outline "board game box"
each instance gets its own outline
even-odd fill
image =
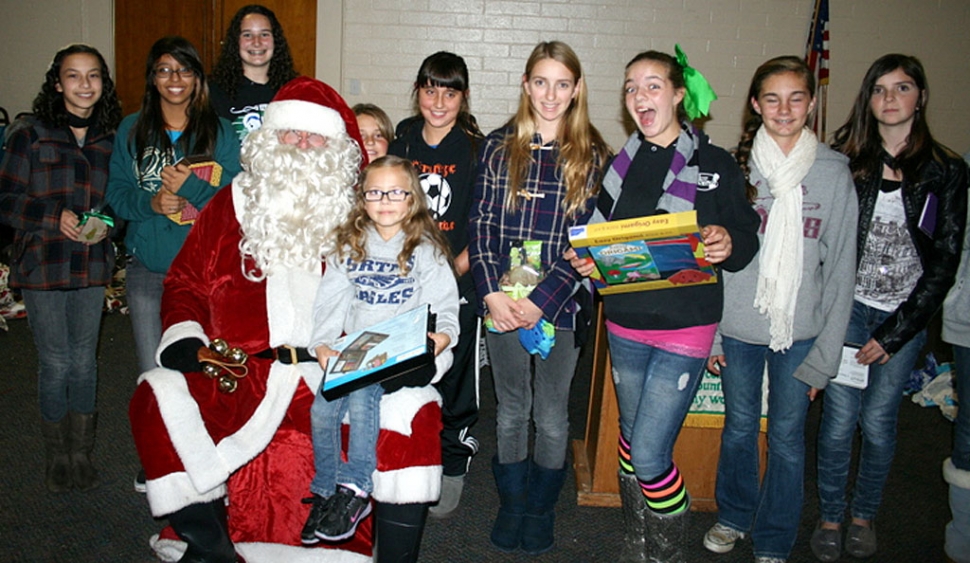
[[[572,227],[569,234],[570,243],[580,257],[591,257],[597,266],[590,278],[596,290],[603,294],[622,293],[716,283],[717,271],[704,257],[704,246],[694,210],[685,212],[641,217]]]
[[[331,347],[341,355],[330,358],[322,385],[323,396],[330,401],[365,386],[405,374],[410,374],[419,371],[435,370],[434,343],[426,334],[434,331],[435,316],[430,312],[430,307],[425,305],[365,329],[341,337]]]

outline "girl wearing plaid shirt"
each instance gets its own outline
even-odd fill
[[[103,210],[109,160],[121,110],[107,66],[99,51],[86,45],[71,45],[57,52],[46,74],[44,83],[33,104],[33,114],[9,138],[0,171],[0,222],[16,230],[10,285],[21,289],[39,358],[38,381],[42,434],[46,451],[45,485],[49,491],[88,490],[99,486],[98,475],[89,458],[95,442],[97,367],[96,351],[105,289],[111,278],[115,258],[105,223],[98,218],[82,224],[85,212]]]
[[[562,255],[568,247],[568,228],[592,209],[592,198],[610,150],[588,118],[586,89],[579,60],[570,47],[560,42],[543,42],[534,49],[527,62],[518,111],[509,122],[488,136],[483,145],[470,223],[470,261],[479,301],[479,315],[489,314],[495,331],[486,335],[496,393],[498,454],[493,460],[493,470],[500,497],[500,507],[491,535],[492,544],[506,552],[520,548],[533,555],[553,548],[554,507],[566,474],[565,459],[568,435],[567,407],[569,390],[579,353],[571,333],[577,328],[575,294],[579,277]],[[527,297],[516,299],[503,292],[499,282],[508,265],[512,246],[525,241],[540,241],[543,277]],[[532,330],[542,321],[553,325],[557,342],[544,360],[533,356],[519,343],[518,329]],[[535,424],[534,453],[530,459],[528,448],[530,423]]]

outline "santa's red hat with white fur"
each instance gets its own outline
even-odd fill
[[[355,114],[338,92],[328,85],[312,78],[300,76],[282,86],[265,111],[262,122],[262,128],[274,130],[295,130],[319,134],[326,137],[334,137],[345,133],[357,143],[362,153],[361,170],[368,164],[368,158],[358,126]]]

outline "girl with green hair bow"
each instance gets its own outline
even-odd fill
[[[687,561],[683,549],[687,542],[690,499],[683,477],[672,460],[673,447],[701,379],[722,311],[722,283],[718,283],[602,296],[620,416],[619,475],[625,527],[622,562],[646,562],[649,557],[667,563]],[[714,93],[699,74],[664,52],[649,51],[638,54],[626,66],[624,86],[625,106],[637,128],[606,172],[590,223],[696,210],[708,262],[730,271],[742,270],[757,252],[760,218],[746,200],[744,176],[729,153],[715,145],[687,119],[696,111],[706,112]],[[565,254],[582,276],[590,274],[594,265]]]

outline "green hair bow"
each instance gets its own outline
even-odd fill
[[[689,119],[694,120],[701,116],[708,116],[711,102],[717,99],[717,95],[705,77],[694,68],[689,66],[687,56],[682,50],[679,44],[675,44],[675,49],[677,61],[683,67],[686,93],[683,102],[685,110]]]

